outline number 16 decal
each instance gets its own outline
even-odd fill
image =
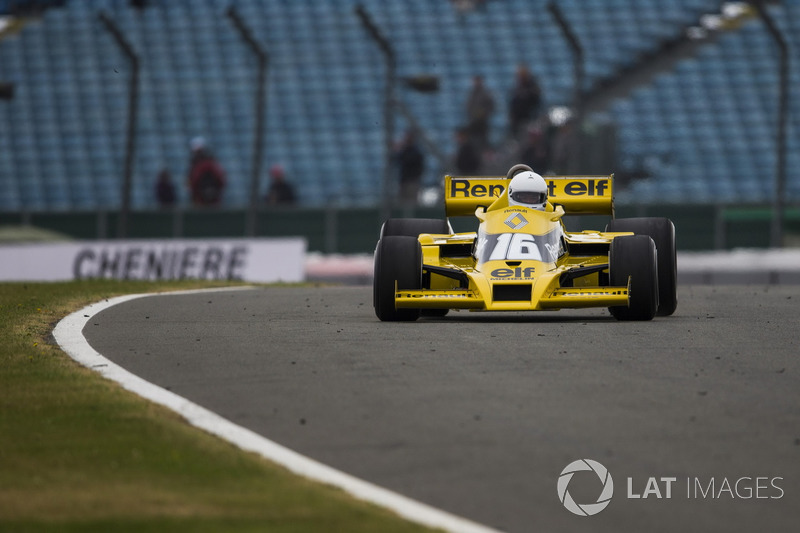
[[[542,257],[535,240],[534,236],[528,234],[514,233],[506,233],[498,235],[496,244],[488,260],[533,260],[542,261]]]

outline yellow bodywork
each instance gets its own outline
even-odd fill
[[[431,275],[431,288],[416,290],[400,290],[395,293],[396,308],[445,309],[467,309],[493,311],[555,310],[565,308],[609,307],[628,304],[628,287],[617,287],[599,286],[598,281],[599,273],[575,279],[572,287],[561,287],[559,281],[562,274],[579,264],[566,261],[560,265],[538,262],[521,262],[519,266],[507,267],[502,261],[495,265],[486,263],[489,273],[501,269],[511,270],[512,276],[501,281],[463,264],[459,266],[456,261],[443,261],[437,265],[462,270],[469,280],[469,287],[459,289],[457,281],[435,274]],[[530,294],[527,300],[495,300],[493,288],[499,286],[521,286],[530,285]],[[607,257],[581,261],[580,265],[587,266],[607,264]],[[436,264],[428,261],[437,246],[423,246],[425,265]],[[530,278],[513,277],[516,273],[523,274],[528,268],[543,272]]]
[[[628,286],[608,287],[608,247],[615,236],[630,233],[566,232],[561,219],[564,214],[613,214],[612,176],[577,176],[546,178],[549,186],[549,203],[545,211],[509,206],[505,188],[508,180],[498,177],[463,177],[445,176],[445,201],[447,216],[474,215],[480,220],[479,232],[448,235],[423,234],[418,237],[422,250],[424,288],[419,290],[397,290],[394,295],[396,308],[439,309],[463,309],[493,311],[531,311],[573,308],[628,306]]]
[[[568,214],[604,214],[613,215],[613,175],[606,176],[572,176],[544,177],[548,187],[548,200],[551,205],[561,205]],[[505,177],[473,176],[456,176],[446,175],[444,187],[446,216],[471,216],[480,206],[487,209],[496,201],[505,197],[505,191],[508,181]]]

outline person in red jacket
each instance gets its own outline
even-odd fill
[[[216,206],[221,203],[223,192],[226,185],[226,177],[225,172],[206,145],[205,140],[201,137],[195,137],[190,143],[192,153],[189,174],[187,184],[191,194],[192,203],[197,206]]]

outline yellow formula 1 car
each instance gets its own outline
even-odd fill
[[[608,307],[612,315],[619,320],[650,320],[656,315],[671,315],[677,307],[675,226],[666,218],[613,219],[613,174],[609,176],[564,176],[543,178],[524,165],[515,165],[505,177],[469,177],[445,176],[445,209],[447,217],[473,215],[479,219],[478,232],[453,233],[448,219],[389,219],[383,225],[374,258],[374,309],[381,321],[409,321],[424,316],[444,316],[451,308],[484,311],[532,311],[568,308]],[[575,214],[608,214],[612,219],[604,231],[567,232],[561,217]]]

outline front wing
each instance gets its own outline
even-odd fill
[[[397,290],[395,298],[396,308],[443,309],[465,309],[497,311],[555,310],[565,308],[580,308],[622,306],[628,306],[628,287],[596,287],[594,288],[562,288],[554,290],[549,294],[535,301],[496,301],[485,298],[475,290],[433,290],[429,289],[413,290]]]
[[[559,282],[560,276],[569,270],[565,269],[536,279],[529,283],[520,283],[506,284],[492,283],[476,273],[466,273],[470,281],[468,288],[404,290],[395,290],[395,304],[397,308],[442,309],[463,309],[493,311],[521,311],[554,310],[565,308],[579,308],[627,306],[629,301],[629,287],[611,287],[599,286],[577,287],[562,287]]]

